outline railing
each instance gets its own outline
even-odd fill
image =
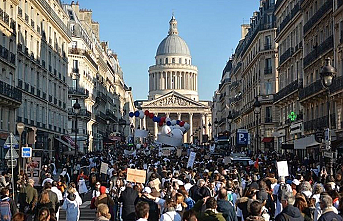
[[[270,67],[268,67],[264,69],[264,74],[272,74],[272,68]]]
[[[36,92],[36,96],[40,97],[41,91],[37,88]]]
[[[337,0],[337,9],[343,5],[343,0]]]
[[[22,10],[19,6],[18,8],[18,14],[21,18],[23,14],[22,11]]]
[[[25,20],[28,24],[29,22],[29,17],[25,12]]]
[[[339,77],[334,78],[332,82],[332,85],[330,87],[330,92],[333,93],[343,89],[343,76],[339,76]]]
[[[328,123],[328,116],[326,115],[312,120],[306,121],[304,123],[304,130],[307,131],[313,131],[318,129],[321,130],[325,128],[327,128]],[[330,116],[331,120],[331,129],[335,129],[336,127],[335,114],[331,114]]]
[[[307,22],[304,26],[303,29],[304,34],[308,32],[313,26],[315,24],[323,17],[326,13],[327,12],[332,9],[333,5],[333,1],[331,0],[327,0],[319,9]]]
[[[79,48],[70,48],[69,50],[69,54],[72,54],[81,55],[85,56],[96,69],[98,69],[98,65],[97,64],[90,55],[87,51]]]
[[[288,47],[288,51],[287,49],[280,57],[280,60],[279,65],[281,65],[289,58],[293,55],[294,51],[294,50],[291,46],[289,49]]]
[[[106,115],[110,118],[115,122],[119,121],[118,120],[118,119],[113,112],[114,111],[112,111],[108,109],[106,111]]]
[[[107,96],[102,92],[98,91],[97,96],[104,101],[107,102]]]
[[[15,100],[16,101],[21,103],[22,101],[22,93],[19,89],[12,86],[2,81],[0,81],[0,94],[4,96]]]
[[[79,74],[77,73],[79,73],[79,69],[77,68],[72,68],[72,72],[75,73]]]
[[[85,96],[88,97],[89,95],[89,91],[81,87],[76,87],[78,88],[72,87],[68,87],[68,94],[73,95]]]
[[[285,87],[281,89],[278,93],[275,94],[274,98],[274,102],[275,102],[285,97],[293,92],[298,89],[299,85],[298,87],[298,80],[296,80],[292,82]]]
[[[264,50],[271,50],[272,46],[272,44],[265,44],[264,46]]]
[[[300,100],[301,100],[310,96],[316,93],[321,91],[323,88],[322,84],[321,79],[320,79],[315,82],[304,88],[300,89],[299,94],[299,96]]]
[[[304,68],[305,68],[311,64],[312,62],[316,60],[323,54],[328,50],[333,48],[334,44],[333,39],[333,35],[332,35],[329,37],[323,42],[308,54],[305,57],[303,61]]]
[[[294,53],[295,51],[296,53],[299,49],[303,48],[302,43],[302,41],[300,41],[295,47]]]

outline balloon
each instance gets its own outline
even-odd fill
[[[184,126],[185,129],[188,130],[190,129],[190,127],[189,123],[185,123]]]
[[[144,114],[147,116],[149,116],[149,111],[147,110],[145,110]]]
[[[166,119],[166,117],[161,117],[161,121],[159,121],[164,123]]]
[[[171,131],[172,137],[175,139],[182,139],[183,135],[183,132],[179,129],[175,129]]]
[[[157,122],[160,122],[161,121],[161,117],[157,117]],[[163,123],[163,122],[162,121],[162,123]]]
[[[131,111],[129,114],[129,118],[130,116],[132,118],[134,115],[133,111],[132,113]]]
[[[169,126],[165,125],[162,127],[161,134],[167,135],[170,135],[171,129]]]
[[[149,113],[149,117],[151,120],[154,116],[154,114],[153,113]]]
[[[167,121],[167,123],[165,123],[169,126],[171,126],[171,121]]]
[[[163,122],[161,120],[159,123],[159,126],[163,126]]]
[[[157,122],[158,118],[159,117],[153,116],[153,121],[156,122]]]
[[[136,116],[134,117],[139,117],[139,111],[135,111],[134,115]]]
[[[176,125],[176,120],[172,120],[171,123],[172,125]]]
[[[178,128],[183,132],[184,135],[186,132],[187,132],[185,128],[183,127]]]
[[[139,118],[142,119],[144,118],[144,113],[141,109],[139,112]]]
[[[176,124],[179,125],[180,121],[181,120],[176,120]]]
[[[184,126],[185,122],[184,121],[180,121],[179,125],[182,127]]]
[[[165,120],[166,122],[171,121],[171,120],[168,116]]]

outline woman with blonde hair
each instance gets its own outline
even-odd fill
[[[187,207],[187,204],[185,202],[185,198],[183,194],[181,193],[176,193],[176,205],[177,203],[175,211],[179,213],[182,218],[184,212]]]
[[[96,212],[97,219],[96,217],[95,221],[109,221],[111,217],[111,215],[109,211],[109,207],[105,204],[99,204],[97,208],[97,214]]]

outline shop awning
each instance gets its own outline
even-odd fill
[[[272,142],[274,138],[272,137],[265,137],[261,140],[263,141],[261,142],[268,143]]]
[[[294,144],[281,144],[281,149],[294,149]]]
[[[61,137],[63,138],[62,139],[68,142],[71,146],[75,146],[75,142],[74,141],[70,136],[66,135]]]
[[[295,140],[294,141],[294,149],[301,149],[305,150],[308,147],[319,145],[321,144],[317,142],[316,141],[314,135],[311,135],[309,136]]]
[[[74,149],[76,149],[70,145],[70,144],[59,138],[55,137],[55,139],[59,141],[61,143],[69,148]]]

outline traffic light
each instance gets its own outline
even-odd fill
[[[27,143],[32,145],[33,144],[37,143],[36,142],[36,134],[37,128],[35,127],[29,127],[27,133],[28,138],[27,139]]]

